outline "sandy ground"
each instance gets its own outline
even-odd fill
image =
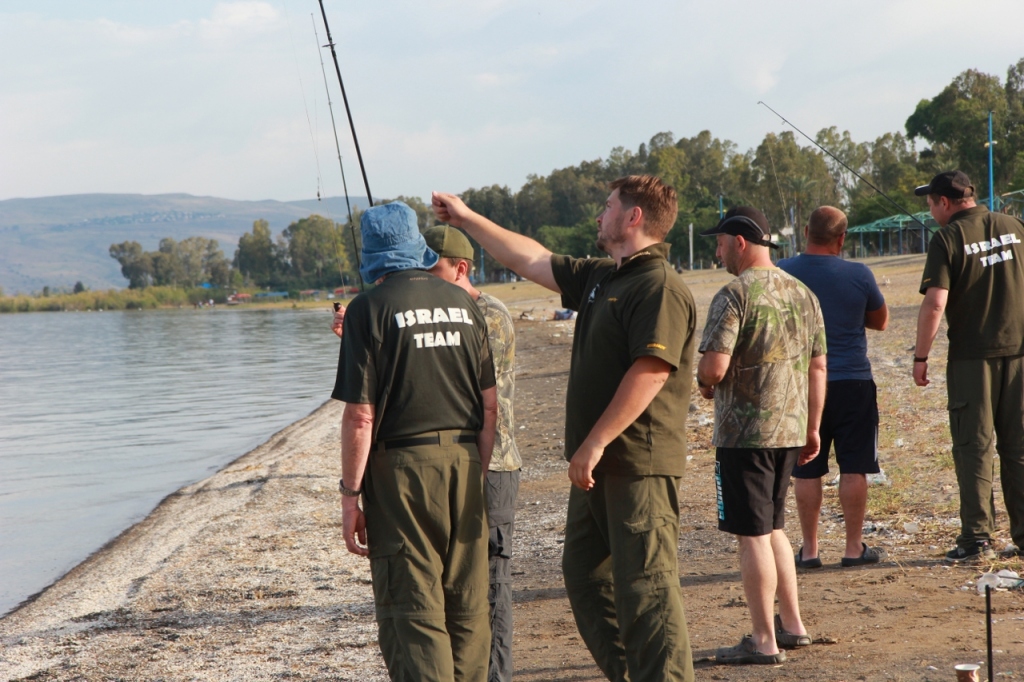
[[[0,680],[383,680],[387,677],[376,646],[368,563],[344,551],[337,492],[339,404],[329,403],[210,478],[169,496],[147,519],[124,533],[37,597],[0,621]],[[889,553],[884,564],[862,569],[839,569],[843,528],[835,488],[828,488],[821,520],[823,569],[798,574],[805,623],[819,643],[795,653],[781,666],[723,667],[708,661],[717,646],[734,644],[749,628],[733,538],[715,529],[711,405],[697,398],[686,425],[692,460],[682,484],[680,571],[698,680],[953,680],[953,664],[985,659],[985,603],[973,583],[988,568],[1023,569],[1018,560],[983,566],[949,567],[940,559],[957,534],[957,499],[945,413],[944,340],[933,351],[933,386],[918,390],[910,379],[920,255],[871,261],[894,314],[889,331],[869,335],[882,416],[881,459],[889,484],[871,487],[866,540]],[[517,414],[524,469],[514,548],[516,678],[530,681],[603,679],[578,636],[565,596],[559,568],[568,484],[561,455],[563,407],[572,325],[548,319],[559,302],[532,284],[492,287],[522,318],[518,323]],[[1024,593],[999,591],[993,596],[996,679],[1024,678]],[[702,321],[712,294],[730,276],[718,270],[687,274]],[[795,547],[800,545],[800,532],[794,511],[786,525]],[[1006,542],[1006,519],[1001,515],[1001,541]]]

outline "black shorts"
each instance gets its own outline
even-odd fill
[[[772,530],[784,528],[785,500],[788,489],[791,473],[802,448],[751,449],[717,447],[716,452],[716,467],[715,471],[718,506],[719,530],[742,536],[758,536],[771,534]]]
[[[819,455],[806,465],[794,467],[793,478],[809,479],[820,478],[829,473],[829,452],[833,444],[840,473],[870,474],[879,472],[877,448],[879,419],[876,396],[876,386],[872,380],[840,380],[828,382],[828,386],[820,430],[821,448]]]

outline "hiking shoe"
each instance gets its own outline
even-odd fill
[[[1009,544],[999,552],[999,558],[1004,559],[1010,559],[1023,556],[1024,555],[1017,545],[1013,544]]]
[[[802,559],[802,552],[803,548],[802,545],[794,557],[796,567],[803,569],[813,569],[822,568],[822,563],[819,557],[817,557],[810,559]]]
[[[775,633],[776,642],[779,648],[793,649],[808,646],[812,643],[811,637],[807,634],[801,635],[788,632],[783,627],[780,616],[777,613],[774,617]]]
[[[863,550],[861,556],[852,558],[843,557],[841,560],[841,567],[849,567],[860,566],[879,563],[882,557],[882,550],[877,548],[869,547],[864,543],[862,543]]]
[[[719,647],[716,652],[716,662],[722,664],[776,664],[784,662],[786,658],[785,652],[780,650],[778,654],[766,654],[758,651],[751,635],[745,635],[738,645],[730,647]]]
[[[945,557],[946,561],[953,562],[969,562],[987,560],[994,560],[996,557],[995,552],[991,549],[989,541],[985,540],[980,540],[967,547],[957,546],[946,553]]]

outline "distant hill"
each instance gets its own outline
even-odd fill
[[[251,230],[253,222],[260,219],[267,220],[275,237],[292,222],[316,212],[343,223],[348,217],[343,197],[285,202],[273,201],[239,201],[182,194],[148,195],[120,194],[86,194],[0,201],[0,286],[6,294],[38,292],[45,286],[71,288],[77,280],[91,289],[121,288],[127,286],[117,263],[107,252],[111,244],[131,240],[139,242],[145,250],[155,250],[161,238],[170,237],[179,241],[192,235],[217,239],[226,256],[232,258],[240,236]],[[364,197],[352,197],[353,209],[366,207],[368,203]]]

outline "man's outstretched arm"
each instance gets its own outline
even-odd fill
[[[452,194],[432,192],[432,207],[439,220],[465,230],[495,259],[519,275],[558,293],[562,293],[554,278],[551,263],[551,252],[535,240],[503,228],[473,211],[458,197]]]

